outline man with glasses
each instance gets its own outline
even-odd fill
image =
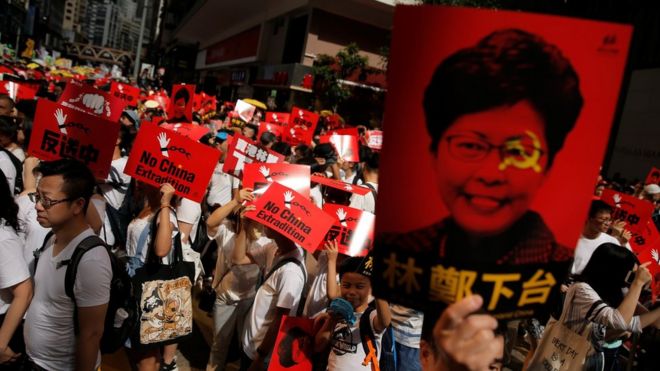
[[[84,164],[69,158],[41,163],[34,171],[42,175],[35,192],[29,195],[34,199],[38,223],[45,228],[51,228],[53,235],[45,241],[40,253],[34,276],[34,297],[26,316],[24,331],[27,353],[31,360],[33,369],[66,370],[94,370],[99,367],[101,360],[99,344],[103,332],[105,316],[110,295],[110,283],[112,276],[110,257],[105,248],[92,248],[83,255],[77,268],[77,276],[73,289],[75,302],[65,293],[65,277],[68,262],[81,241],[94,234],[84,217],[94,189],[95,181],[93,174]],[[77,328],[73,328],[77,320]]]
[[[571,268],[571,275],[577,275],[582,273],[593,253],[597,247],[604,243],[612,243],[617,245],[621,245],[620,241],[614,237],[608,234],[608,232],[612,225],[612,207],[600,200],[596,200],[591,203],[587,220],[577,244],[574,257],[574,261]],[[626,243],[625,248],[631,249],[630,245]]]

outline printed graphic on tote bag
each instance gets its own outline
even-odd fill
[[[146,344],[157,343],[180,337],[192,333],[192,308],[191,289],[192,285],[188,277],[181,277],[173,280],[156,280],[143,283],[142,294],[140,305],[142,316],[140,326],[140,344]]]

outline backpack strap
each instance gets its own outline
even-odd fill
[[[74,332],[77,336],[79,332],[78,315],[78,309],[75,297],[74,289],[78,267],[83,256],[87,252],[98,246],[104,246],[109,254],[110,252],[104,241],[96,235],[92,235],[87,237],[81,241],[75,249],[70,259],[62,261],[61,264],[67,266],[65,277],[65,290],[66,294],[72,301],[74,305]]]
[[[374,186],[367,182],[365,182],[364,185],[365,186],[370,189],[372,194],[375,200],[378,194],[378,193],[375,187]]]
[[[371,363],[371,371],[378,371],[379,369],[378,356],[377,358],[378,352],[377,345],[375,340],[376,338],[372,328],[370,318],[372,312],[376,309],[370,305],[361,316],[359,322],[359,326],[361,341],[366,356],[362,364],[365,366]]]
[[[288,258],[280,260],[278,263],[277,262],[265,277],[262,283],[265,283],[272,275],[274,273],[280,268],[289,263],[293,263],[300,267],[304,277],[303,286],[299,303],[297,309],[296,316],[301,317],[304,309],[304,305],[306,300],[306,292],[305,288],[307,279],[307,274],[306,276],[305,270],[302,264],[299,259],[293,258]]]
[[[15,168],[16,174],[14,181],[14,188],[12,192],[17,195],[24,190],[23,175],[23,163],[10,151],[0,146],[0,151],[6,153]]]

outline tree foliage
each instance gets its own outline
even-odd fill
[[[350,87],[341,84],[340,81],[346,79],[357,71],[362,71],[367,67],[368,61],[368,57],[359,54],[359,48],[356,43],[351,43],[341,50],[334,56],[323,54],[318,55],[314,63],[313,69],[314,79],[314,91],[317,100],[322,108],[330,108],[336,111],[337,107],[350,96],[351,92]]]

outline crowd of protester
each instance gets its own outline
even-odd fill
[[[201,265],[194,289],[201,307],[213,320],[213,336],[207,370],[222,370],[238,358],[242,369],[267,370],[283,316],[314,318],[313,369],[344,370],[421,370],[483,369],[509,367],[519,349],[520,368],[533,358],[536,345],[543,340],[543,323],[520,327],[523,348],[502,337],[496,319],[484,314],[472,314],[483,305],[480,296],[470,296],[448,307],[430,332],[423,334],[424,313],[372,296],[372,268],[367,258],[341,255],[334,240],[312,254],[281,234],[246,217],[244,202],[254,200],[253,190],[222,170],[229,142],[237,132],[286,157],[286,162],[311,166],[311,173],[370,188],[366,195],[339,194],[319,184],[312,184],[311,198],[318,207],[328,200],[375,214],[379,172],[379,153],[364,144],[365,127],[360,127],[360,163],[342,161],[331,144],[318,144],[318,139],[328,128],[323,116],[311,144],[292,147],[270,132],[257,136],[259,120],[266,113],[258,108],[254,121],[235,126],[231,102],[219,104],[216,111],[193,114],[193,125],[206,126],[209,132],[199,141],[223,152],[201,204],[176,196],[172,185],[165,183],[157,187],[138,181],[123,173],[133,142],[142,122],[166,115],[164,107],[146,98],[151,93],[144,91],[139,106],[125,110],[119,121],[121,126],[107,179],[99,180],[82,163],[69,159],[43,161],[26,154],[37,101],[23,100],[16,102],[8,95],[0,95],[0,313],[0,369],[53,370],[95,370],[101,365],[100,346],[113,278],[113,258],[125,265],[129,276],[155,256],[166,264],[179,241],[183,250],[196,252]],[[554,318],[579,333],[590,323],[593,351],[588,361],[588,369],[622,370],[621,358],[636,351],[623,343],[646,328],[660,327],[660,308],[653,309],[644,290],[653,277],[639,262],[628,244],[631,235],[624,222],[612,221],[612,207],[597,198],[606,187],[654,202],[654,226],[660,226],[660,186],[627,181],[616,176],[609,180],[599,178],[589,213],[575,251],[575,260],[563,287],[565,295]],[[128,340],[124,347],[132,366],[139,370],[177,370],[177,344],[149,348]],[[92,249],[81,258],[71,296],[66,285],[66,267],[80,243],[95,235],[110,247],[111,256],[102,249]],[[45,84],[37,96],[56,101],[65,83]]]

